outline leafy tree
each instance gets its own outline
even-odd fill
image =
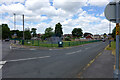
[[[77,37],[82,37],[83,33],[81,28],[74,28],[72,32],[72,34],[73,36],[79,38]]]
[[[67,36],[66,38],[65,36],[65,41],[71,41],[71,38]]]
[[[36,28],[32,28],[31,31],[31,32],[33,35],[33,37],[36,37],[37,33],[36,35],[36,31],[37,29]]]
[[[112,36],[114,39],[115,41],[116,39],[116,26],[112,31]]]
[[[2,38],[2,25],[0,25],[0,41]]]
[[[84,33],[84,37],[88,36],[89,35],[93,35],[90,33],[86,33],[88,32]]]
[[[46,28],[45,33],[45,37],[48,38],[52,36],[54,34],[53,29],[54,28],[48,27],[50,28]]]
[[[103,35],[105,39],[107,36],[107,34],[105,33]]]
[[[63,33],[62,29],[62,25],[59,23],[55,25],[55,35],[59,37],[61,37]]]
[[[10,32],[12,37],[15,33],[17,34],[17,38],[20,39],[22,39],[23,35],[23,31],[15,30],[11,30]]]
[[[44,41],[46,38],[45,34],[41,36],[41,40]]]
[[[26,40],[31,39],[31,33],[29,29],[27,28],[26,28],[24,33],[25,37],[25,39],[28,39]]]
[[[2,24],[2,39],[10,38],[10,29],[7,24]]]

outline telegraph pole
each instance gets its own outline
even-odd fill
[[[23,36],[22,45],[24,45],[24,14],[22,15],[23,17]]]
[[[120,31],[118,30],[120,30],[119,26],[120,28],[119,23],[119,4],[120,3],[116,2],[116,64],[115,68],[116,68],[114,72],[114,78],[119,78],[119,37]]]
[[[14,30],[16,30],[16,14],[14,12]],[[14,36],[14,40],[15,38],[16,39],[17,34],[16,33],[15,31]],[[15,40],[14,41],[15,44],[16,42],[16,40]]]
[[[109,22],[109,35],[110,37],[111,29],[111,22]],[[111,40],[109,36],[109,47],[111,47]]]
[[[14,12],[14,30],[16,30],[16,14]]]

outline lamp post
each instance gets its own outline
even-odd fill
[[[22,15],[23,17],[23,36],[22,45],[24,45],[24,14]]]
[[[14,12],[14,30],[16,30],[16,14]],[[15,38],[16,39],[17,34],[16,33],[15,31],[14,36],[14,40]],[[14,41],[15,44],[16,42],[16,40],[15,40]]]

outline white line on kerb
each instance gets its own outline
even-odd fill
[[[44,56],[42,57],[37,57],[31,58],[21,59],[11,60],[6,61],[8,62],[14,62],[21,61],[32,60],[42,58],[47,58],[51,56]]]

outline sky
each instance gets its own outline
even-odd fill
[[[85,32],[88,32],[94,34],[100,34],[109,33],[109,21],[105,18],[104,14],[104,10],[106,6],[111,0],[0,0],[0,24],[8,24],[9,28],[12,30],[14,30],[14,17],[13,15],[15,12],[16,16],[16,29],[18,30],[22,30],[23,26],[22,25],[22,16],[24,13],[25,17],[25,28],[37,28],[37,33],[39,33],[43,34],[46,28],[51,27],[54,29],[55,29],[55,24],[59,23],[59,21],[62,25],[64,35],[65,34],[71,34],[72,30],[75,28],[81,28],[85,34]],[[114,27],[115,27],[115,23],[111,23],[111,32]]]

